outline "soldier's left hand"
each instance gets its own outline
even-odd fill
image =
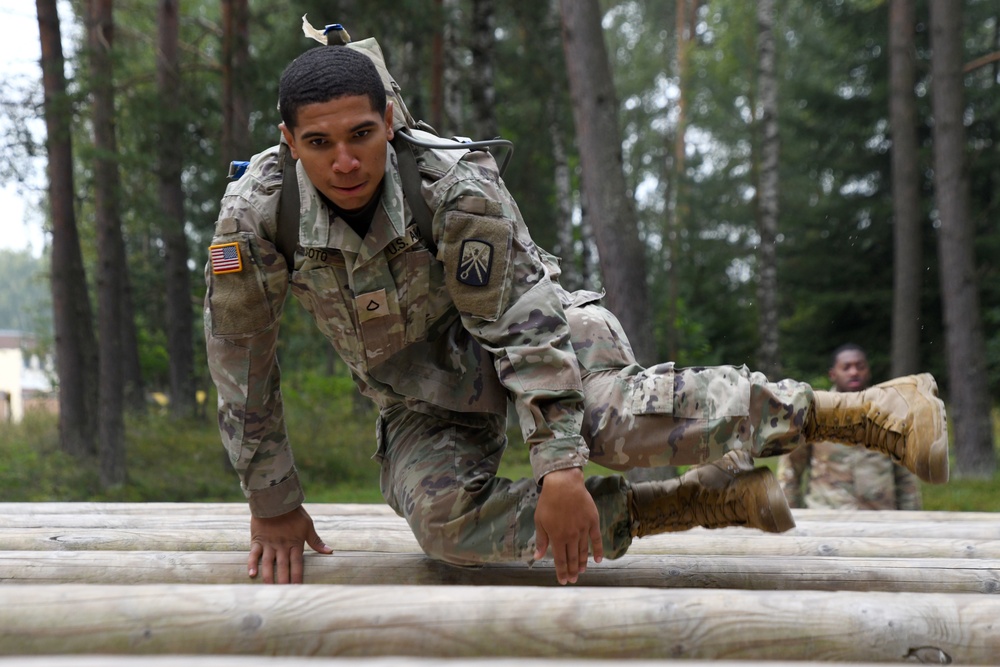
[[[544,478],[541,493],[535,512],[536,544],[535,561],[543,558],[550,544],[554,558],[557,578],[560,584],[576,583],[579,575],[586,571],[589,551],[592,545],[595,563],[603,560],[603,548],[598,511],[592,497],[585,487],[582,468],[571,468],[548,473]]]

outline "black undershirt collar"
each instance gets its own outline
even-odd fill
[[[384,181],[374,194],[371,200],[361,209],[354,211],[347,211],[339,207],[321,193],[321,196],[334,215],[341,219],[349,225],[361,239],[364,239],[371,226],[372,221],[376,210],[380,202]]]

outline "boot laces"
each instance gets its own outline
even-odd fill
[[[877,423],[878,412],[873,416],[866,416],[861,423],[837,425],[833,424],[824,424],[818,425],[814,437],[818,440],[826,440],[842,442],[849,444],[860,444],[888,455],[896,461],[901,461],[905,446],[905,438],[902,434],[892,431],[888,424],[881,424]]]

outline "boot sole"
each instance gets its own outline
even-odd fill
[[[936,382],[931,374],[926,373],[916,376],[916,387],[919,394],[929,403],[936,406],[937,410],[932,411],[933,417],[932,429],[936,436],[933,442],[929,445],[926,463],[926,469],[918,471],[918,475],[926,481],[936,484],[946,483],[949,478],[948,434],[946,410],[943,401],[939,398]]]
[[[760,507],[758,519],[760,524],[758,528],[767,532],[776,533],[785,532],[792,529],[796,525],[788,504],[786,497],[773,473],[767,468],[758,468],[748,474],[761,477],[767,493],[767,505]]]

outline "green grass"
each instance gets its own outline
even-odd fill
[[[128,480],[122,487],[101,490],[95,460],[80,461],[60,451],[56,420],[50,415],[30,412],[21,424],[0,424],[0,501],[170,501],[175,502],[244,501],[238,482],[223,451],[213,413],[198,419],[176,420],[162,413],[126,420]],[[283,383],[289,432],[309,502],[380,503],[379,466],[370,459],[375,449],[375,410],[359,402],[350,381],[313,375],[299,375]],[[1000,511],[1000,474],[990,479],[961,479],[954,476],[947,485],[923,485],[924,508],[928,510]],[[510,442],[500,469],[501,476],[518,479],[532,476],[527,450],[515,428],[509,432]],[[587,474],[614,474],[599,465],[589,464]],[[1000,411],[995,411],[996,442],[1000,443]],[[773,468],[777,460],[773,458],[757,462]]]

